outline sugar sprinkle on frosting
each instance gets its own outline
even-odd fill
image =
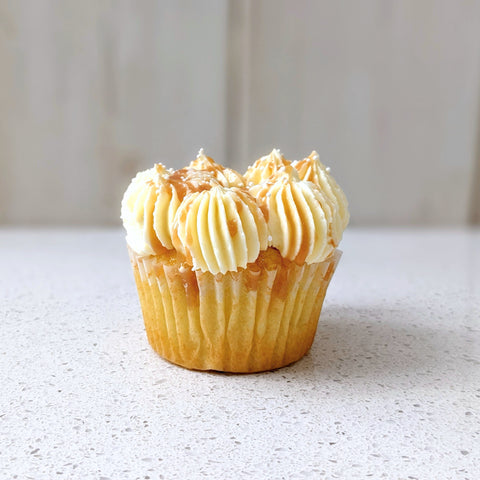
[[[128,244],[138,255],[154,255],[175,250],[195,270],[208,271],[214,274],[237,270],[256,260],[260,252],[269,248],[276,248],[284,258],[299,264],[320,262],[327,258],[337,246],[349,221],[348,204],[345,195],[330,174],[330,169],[320,162],[318,153],[314,151],[303,160],[291,162],[284,157],[279,149],[273,149],[271,153],[260,158],[242,175],[235,170],[221,166],[205,154],[203,147],[188,167],[174,171],[159,164],[136,175],[125,192],[122,202],[121,217],[126,230]]]

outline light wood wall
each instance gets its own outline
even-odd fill
[[[59,0],[0,0],[0,224],[118,224],[120,195],[135,172],[159,161],[176,168],[189,162],[201,146],[218,161],[241,170],[276,146],[289,158],[300,158],[316,148],[345,190],[350,201],[353,224],[360,225],[459,225],[480,219],[479,115],[480,111],[480,1],[423,0],[302,1],[272,0],[170,0],[166,1],[104,0],[65,1]]]

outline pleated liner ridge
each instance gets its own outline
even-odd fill
[[[278,252],[270,248],[262,254],[267,258],[248,265],[246,269],[215,275],[208,272],[194,271],[156,256],[139,256],[129,250],[149,342],[156,352],[169,361],[191,369],[233,372],[256,372],[278,368],[296,361],[306,354],[313,341],[326,290],[341,255],[340,250],[335,250],[325,262],[298,266],[292,262],[277,261]]]

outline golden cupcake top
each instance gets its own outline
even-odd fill
[[[315,151],[302,161],[289,162],[276,148],[267,156],[259,158],[243,175],[236,171],[218,164],[201,150],[196,159],[187,167],[174,171],[159,164],[136,175],[125,192],[122,202],[121,217],[126,230],[128,244],[138,255],[157,255],[172,250],[182,255],[194,270],[208,271],[214,274],[238,270],[257,260],[260,252],[270,248],[277,249],[283,258],[300,264],[321,262],[329,256],[339,243],[349,219],[347,199]]]

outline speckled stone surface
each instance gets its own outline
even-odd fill
[[[341,248],[345,252],[330,286],[313,348],[303,360],[278,371],[249,375],[191,372],[163,361],[147,344],[122,232],[118,230],[36,231],[0,230],[0,479],[305,479],[479,479],[480,470],[480,232],[454,231],[348,230]]]

